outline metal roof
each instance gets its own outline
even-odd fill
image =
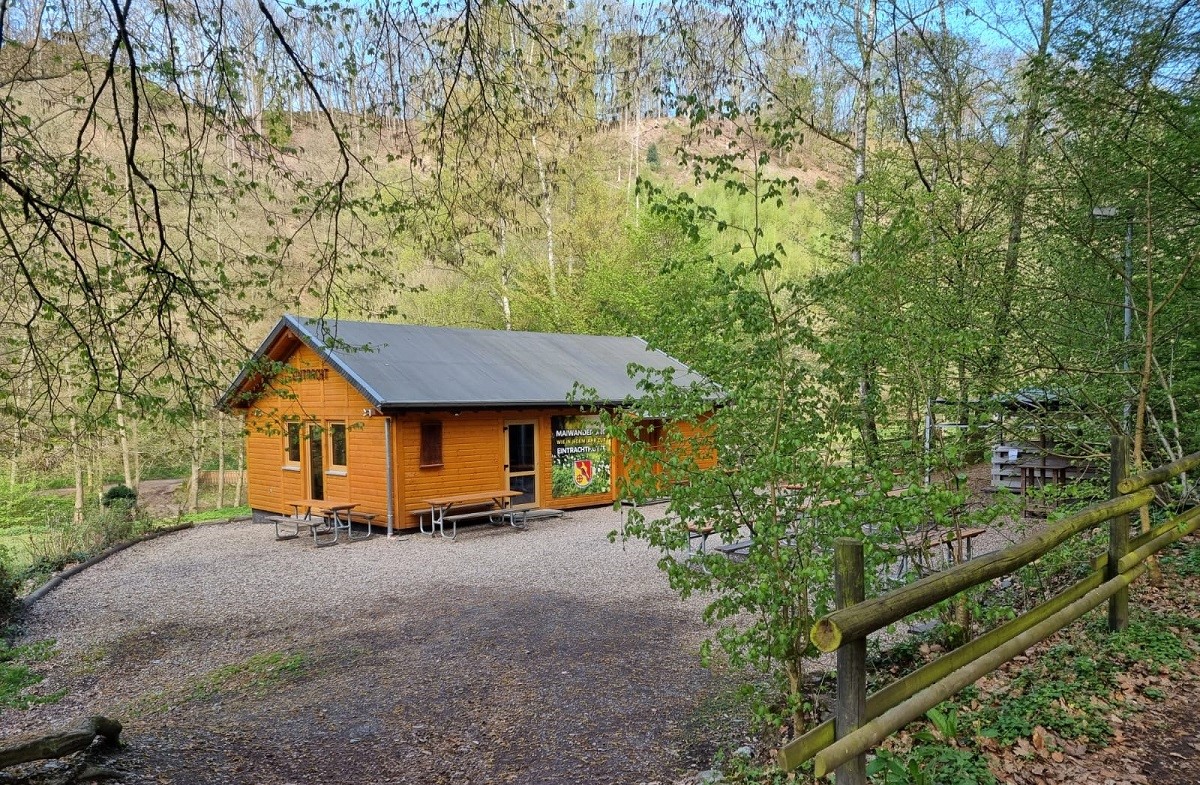
[[[659,370],[672,369],[674,382],[683,388],[706,380],[666,354],[649,348],[641,338],[448,328],[413,325],[309,319],[285,314],[257,351],[254,360],[284,360],[268,355],[288,331],[315,351],[350,382],[371,404],[380,409],[422,409],[463,407],[560,405],[584,402],[616,403],[643,396],[627,370],[634,364]],[[255,375],[253,363],[246,367],[218,402],[218,406],[231,407]],[[576,385],[594,391],[594,397],[571,399]]]

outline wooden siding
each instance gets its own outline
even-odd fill
[[[401,476],[397,482],[401,501],[398,511],[398,527],[416,527],[418,522],[413,510],[428,509],[423,500],[439,496],[506,487],[505,422],[536,422],[536,504],[541,507],[574,508],[611,503],[615,497],[613,489],[606,493],[560,499],[552,498],[551,457],[551,420],[553,416],[579,414],[576,408],[556,408],[531,410],[500,410],[465,412],[409,413],[397,415],[397,465]],[[439,467],[420,467],[421,422],[438,419],[442,424],[443,465]]]
[[[343,421],[347,427],[347,465],[344,473],[326,471],[324,475],[324,498],[356,502],[359,511],[376,514],[378,525],[386,525],[386,465],[385,436],[386,418],[379,416],[363,417],[371,409],[367,402],[346,380],[327,365],[308,346],[300,346],[287,361],[300,374],[285,389],[273,388],[263,393],[247,411],[247,446],[248,500],[253,509],[282,513],[291,513],[290,500],[308,497],[308,425]],[[301,463],[297,470],[287,467],[285,459],[285,422],[296,417],[303,423],[302,434]],[[323,453],[327,469],[330,455],[327,430],[325,431]]]
[[[660,433],[651,435],[648,430],[655,427],[652,421],[642,421],[638,426],[643,429],[640,437],[651,445],[646,459],[655,461],[650,470],[657,480],[663,468],[655,456],[664,454],[664,450],[672,447],[680,451],[675,455],[692,456],[699,470],[709,470],[717,466],[717,457],[708,428],[708,417],[704,417],[698,423],[680,422],[669,425],[659,425]],[[635,468],[632,460],[619,452],[614,453],[613,472],[617,485],[617,496],[627,497],[631,471]],[[671,489],[667,487],[659,487],[652,489],[641,489],[650,497],[670,495]]]
[[[374,513],[379,527],[387,524],[386,427],[391,419],[394,457],[395,527],[401,529],[417,527],[414,511],[426,507],[425,498],[506,487],[505,422],[534,422],[536,426],[536,504],[541,507],[576,508],[611,503],[617,496],[618,479],[624,472],[616,442],[612,444],[612,482],[609,492],[557,499],[552,496],[552,417],[578,414],[580,410],[567,407],[520,410],[498,410],[425,413],[407,412],[384,416],[373,412],[366,399],[307,346],[299,345],[286,362],[296,371],[290,384],[268,388],[247,410],[247,487],[250,506],[257,510],[289,514],[292,500],[308,497],[309,425],[343,422],[347,425],[347,470],[324,473],[324,498],[356,502],[360,511]],[[442,466],[421,467],[421,422],[437,419],[442,425]],[[288,467],[285,452],[286,424],[290,419],[303,422],[300,465]],[[323,454],[328,467],[329,447],[326,429]]]

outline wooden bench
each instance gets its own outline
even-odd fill
[[[316,517],[296,515],[267,515],[267,520],[275,524],[276,540],[284,540],[293,539],[299,536],[301,527],[307,527],[312,535],[316,548],[336,544],[338,533],[341,527],[335,524],[331,525],[324,517]],[[322,541],[321,536],[332,533],[332,539]],[[281,527],[292,526],[291,532],[281,532]]]
[[[983,528],[945,528],[947,529],[928,530],[910,535],[905,539],[905,543],[913,546],[931,549],[938,545],[943,545],[947,547],[948,559],[952,563],[956,560],[957,555],[955,547],[960,541],[964,543],[965,561],[973,558],[973,540],[987,531]]]
[[[269,515],[264,519],[274,524],[276,539],[281,540],[293,539],[299,536],[300,526],[311,528],[324,522],[320,519],[314,519],[310,517],[290,515]],[[281,532],[281,527],[291,527],[291,532]]]
[[[428,497],[423,500],[429,505],[428,510],[418,510],[413,513],[417,515],[421,532],[425,533],[423,515],[427,513],[430,517],[431,524],[429,533],[433,535],[439,533],[445,538],[444,524],[448,521],[452,523],[451,540],[457,537],[457,523],[461,521],[486,517],[489,522],[498,525],[507,521],[517,528],[516,519],[510,515],[506,520],[504,513],[510,509],[512,499],[521,496],[523,492],[507,488],[473,491],[450,495]]]
[[[502,521],[518,529],[524,529],[528,521],[556,517],[562,517],[566,513],[562,510],[547,508],[520,508],[505,510],[501,516]]]
[[[371,513],[355,511],[350,511],[343,514],[348,518],[347,523],[350,524],[347,528],[347,534],[349,539],[369,539],[372,534],[373,519],[377,517],[375,513]],[[352,524],[358,524],[364,526],[366,531],[365,535],[356,537],[353,532]]]
[[[466,505],[456,505],[455,509],[463,510],[443,515],[441,520],[452,524],[452,538],[457,536],[457,523],[465,521],[486,519],[492,526],[509,525],[517,529],[525,529],[528,521],[554,517],[561,517],[566,514],[563,510],[544,508],[500,508],[490,503],[475,503]],[[435,535],[439,532],[432,524],[434,514],[432,508],[419,508],[408,511],[410,515],[417,516],[420,532]],[[425,527],[425,517],[431,520],[429,531]]]
[[[731,560],[739,562],[744,561],[748,558],[749,551],[753,543],[752,538],[745,538],[729,543],[723,543],[716,546],[716,550],[724,555]]]

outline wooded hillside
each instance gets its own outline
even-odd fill
[[[1118,429],[1134,436],[1135,458],[1194,450],[1197,336],[1192,321],[1197,204],[1196,9],[1181,3],[1046,2],[1013,15],[955,3],[741,4],[313,3],[137,4],[77,0],[5,6],[0,21],[0,253],[11,276],[2,311],[4,434],[12,482],[33,470],[97,483],[118,466],[135,483],[140,460],[156,468],[234,460],[239,425],[210,410],[216,394],[280,312],[446,324],[643,335],[736,392],[744,379],[775,380],[797,402],[811,389],[836,454],[919,456],[924,418],[934,405],[968,432],[967,452],[986,447],[987,402],[1020,389],[1056,389],[1080,414],[1069,437],[1085,450]]]

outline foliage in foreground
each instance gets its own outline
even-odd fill
[[[48,695],[30,695],[28,690],[42,681],[42,677],[31,670],[30,665],[47,660],[54,654],[54,640],[41,641],[18,647],[12,647],[0,639],[0,707],[6,708],[25,709],[38,704],[54,703],[66,694],[65,689]]]
[[[1115,731],[1109,718],[1134,714],[1147,702],[1161,700],[1169,691],[1170,673],[1196,657],[1198,622],[1133,604],[1128,630],[1110,635],[1102,609],[1060,634],[1056,642],[1031,656],[1028,663],[1010,671],[1009,677],[988,677],[927,714],[927,720],[880,749],[872,765],[873,781],[885,785],[916,785],[920,783],[988,783],[996,781],[983,762],[990,756],[994,769],[1010,756],[1050,758],[1066,750],[1074,754],[1109,743]],[[979,764],[978,770],[959,765],[972,759]]]
[[[930,458],[911,449],[886,456],[861,449],[854,355],[820,335],[810,291],[781,273],[783,249],[763,242],[761,226],[718,220],[711,209],[682,193],[652,192],[651,208],[691,236],[727,233],[728,257],[670,262],[668,274],[687,264],[697,295],[666,301],[650,342],[707,375],[712,382],[681,389],[672,378],[648,374],[639,381],[643,396],[629,412],[610,416],[609,425],[627,460],[620,496],[640,502],[666,496],[671,499],[663,515],[631,511],[620,535],[643,539],[663,553],[659,563],[680,595],[702,593],[710,599],[703,616],[715,629],[705,656],[722,655],[733,667],[750,667],[770,675],[777,687],[776,695],[756,707],[762,720],[802,731],[813,705],[805,686],[806,663],[816,652],[807,638],[812,622],[832,607],[832,543],[841,535],[867,540],[867,576],[873,583],[894,555],[887,549],[921,526],[969,526],[964,493],[953,478],[947,486],[922,482]],[[795,185],[766,175],[752,142],[732,153],[707,162],[732,189],[744,188],[766,203],[789,194]],[[689,532],[712,530],[711,542],[741,548],[731,559],[712,546],[707,554],[688,554]],[[757,116],[744,119],[757,135],[779,132]]]

